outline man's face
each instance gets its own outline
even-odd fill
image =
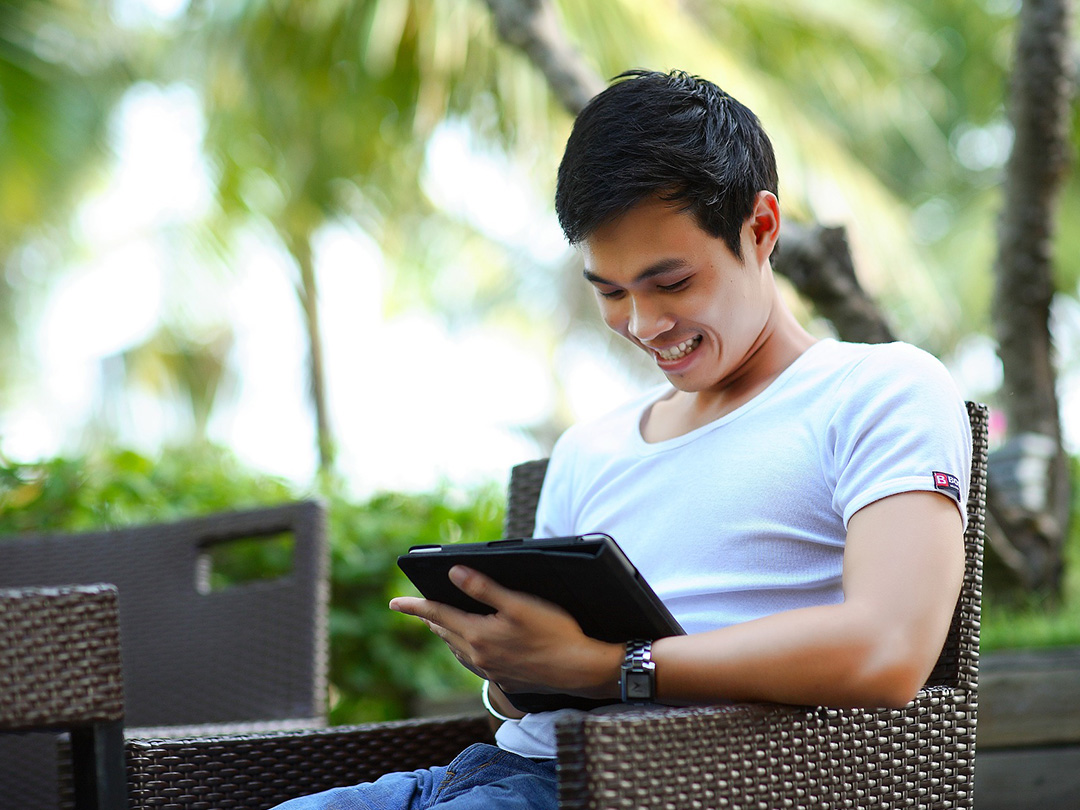
[[[762,228],[778,226],[778,213],[771,195],[765,201],[765,217],[759,216],[761,197],[753,215],[744,224],[742,234],[743,258],[737,258],[723,241],[702,230],[692,215],[667,202],[656,199],[643,201],[620,218],[597,229],[582,245],[586,279],[593,285],[602,316],[609,327],[646,351],[676,389],[688,392],[723,390],[737,380],[753,376],[754,356],[766,338],[775,303],[775,291],[767,260],[776,237],[762,239]],[[772,225],[762,224],[768,218]]]

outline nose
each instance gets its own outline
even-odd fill
[[[650,342],[672,328],[675,324],[675,319],[661,308],[657,307],[654,302],[641,298],[631,299],[627,328],[630,334],[641,342]]]

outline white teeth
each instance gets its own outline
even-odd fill
[[[661,350],[656,350],[661,359],[670,361],[680,359],[689,353],[700,344],[702,339],[700,335],[683,342],[672,348]]]

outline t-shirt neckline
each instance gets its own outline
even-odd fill
[[[675,390],[669,383],[661,384],[659,396],[652,392],[647,394],[642,405],[636,409],[633,427],[634,440],[640,453],[647,454],[661,452],[684,445],[743,416],[766,402],[782,390],[801,365],[805,363],[807,358],[821,346],[836,343],[834,338],[825,338],[817,341],[811,345],[790,364],[762,391],[730,412],[684,434],[657,442],[647,442],[642,435],[642,426],[646,413],[656,404],[673,395]]]

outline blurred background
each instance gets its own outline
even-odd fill
[[[965,396],[994,406],[993,447],[1032,433],[1008,408],[994,302],[1015,125],[1009,109],[1022,7],[1019,0],[801,0],[709,2],[705,0],[98,0],[6,0],[0,7],[0,531],[117,525],[315,494],[331,502],[334,551],[335,721],[367,719],[414,712],[418,697],[459,687],[462,678],[437,647],[384,612],[385,597],[401,587],[392,558],[413,541],[498,537],[505,474],[515,462],[545,455],[566,425],[607,410],[660,377],[606,335],[553,213],[554,176],[576,103],[565,87],[593,88],[627,68],[684,69],[713,80],[757,112],[777,147],[784,216],[804,228],[842,228],[859,281],[896,336],[927,349],[947,363]],[[987,645],[1080,643],[1080,593],[1068,520],[1058,520],[1047,543],[1050,573],[1018,557],[1003,529],[990,552]],[[1065,459],[1065,513],[1074,511],[1068,480],[1080,443],[1080,190],[1075,175],[1060,173],[1044,253],[1052,280],[1045,328],[1059,423],[1044,431]],[[1066,153],[1078,143],[1074,45],[1068,44],[1063,84]],[[785,287],[804,322],[818,335],[842,334],[812,298]],[[1025,514],[1054,512],[1047,492]],[[1060,32],[1075,44],[1075,21]]]

